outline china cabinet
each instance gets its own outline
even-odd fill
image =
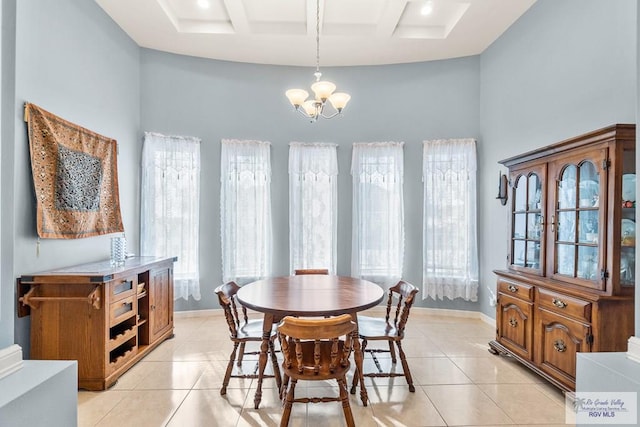
[[[488,344],[493,352],[510,355],[564,390],[575,390],[576,352],[626,351],[627,339],[634,334],[635,230],[636,189],[635,184],[635,125],[617,124],[501,161],[509,170],[509,246],[506,270],[497,270],[496,339]]]
[[[113,267],[109,260],[21,276],[18,281],[19,315],[31,314],[31,359],[78,360],[78,387],[89,390],[103,390],[114,384],[121,375],[165,339],[173,336],[173,265],[175,258],[136,257],[126,259],[124,265]]]

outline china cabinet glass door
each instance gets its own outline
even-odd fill
[[[512,194],[512,216],[511,267],[517,270],[524,270],[541,275],[543,271],[541,263],[544,258],[544,249],[542,241],[544,234],[544,169],[538,169],[524,173],[512,175],[513,189]]]
[[[550,277],[598,289],[604,289],[605,281],[602,250],[605,237],[604,231],[605,227],[604,210],[600,208],[601,200],[605,202],[604,197],[606,186],[606,171],[601,173],[606,157],[606,151],[598,152],[593,158],[578,157],[551,165],[551,175],[555,180],[553,207],[549,224],[553,237],[552,260],[549,264],[552,270]]]
[[[636,182],[636,175],[635,152],[632,148],[622,150],[622,179],[620,195],[621,214],[620,233],[620,267],[619,265],[620,277],[619,282],[622,287],[633,287],[635,284],[635,238]]]

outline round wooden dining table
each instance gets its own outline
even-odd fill
[[[357,326],[357,313],[379,304],[384,296],[383,288],[372,282],[352,277],[329,275],[298,275],[269,278],[246,284],[237,292],[237,298],[240,303],[250,309],[264,313],[263,332],[259,360],[258,382],[254,400],[254,408],[258,409],[262,395],[262,382],[267,360],[267,351],[274,324],[287,315],[316,317],[350,314]],[[359,375],[360,395],[363,406],[367,405],[368,399],[362,370],[363,355],[357,329],[354,332],[354,359]],[[277,364],[273,368],[278,369]]]

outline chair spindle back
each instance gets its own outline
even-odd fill
[[[288,316],[283,319],[278,327],[278,331],[284,360],[284,367],[290,368],[294,365],[291,353],[292,345],[295,349],[297,371],[301,374],[306,371],[312,371],[316,374],[320,373],[323,362],[324,355],[321,350],[322,343],[331,341],[331,349],[328,362],[329,372],[333,373],[338,366],[344,367],[348,365],[348,361],[352,348],[352,338],[351,334],[355,329],[355,325],[350,315],[346,314],[337,317],[318,319],[302,319]],[[305,359],[304,350],[310,346],[304,344],[313,342],[313,358],[309,354]],[[341,337],[344,337],[341,351],[339,344]]]
[[[389,289],[385,320],[389,324],[392,306],[394,304],[394,300],[397,300],[393,322],[399,334],[403,332],[406,325],[411,307],[414,301],[415,296],[418,292],[418,289],[413,285],[404,281],[399,281],[397,284]]]
[[[236,295],[240,287],[235,282],[231,281],[216,288],[215,292],[218,296],[219,303],[224,310],[225,318],[227,322],[231,336],[235,338],[238,336],[238,329],[241,328],[241,318],[243,321],[242,325],[246,325],[248,322],[248,315],[247,308],[236,302]],[[241,308],[242,318],[240,316],[238,312],[238,306]]]

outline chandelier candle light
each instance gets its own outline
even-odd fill
[[[335,93],[336,85],[330,81],[321,80],[322,74],[319,68],[320,58],[319,54],[320,14],[320,0],[317,0],[316,17],[316,71],[314,74],[316,81],[310,86],[315,95],[315,99],[307,100],[309,93],[303,89],[289,89],[285,93],[290,102],[295,108],[299,112],[305,117],[311,119],[311,123],[317,121],[319,117],[329,119],[341,114],[343,109],[351,98],[349,94],[341,92]],[[332,108],[325,108],[329,103]]]

